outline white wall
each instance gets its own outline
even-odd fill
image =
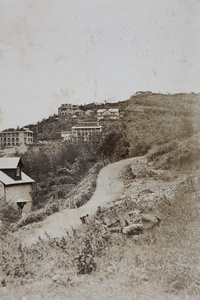
[[[4,197],[4,186],[2,182],[0,182],[0,197]]]
[[[32,199],[30,194],[31,190],[31,184],[24,184],[20,185],[16,185],[6,186],[6,199],[7,201],[11,201],[16,204],[17,207],[16,200],[22,199],[25,200],[31,200],[31,202],[29,202],[24,206],[23,211],[24,212],[30,212],[32,204]]]

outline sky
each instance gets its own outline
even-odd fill
[[[105,101],[114,102],[126,100],[138,91],[149,91],[161,93],[200,92],[200,0],[56,0],[0,0],[0,81],[1,85],[0,102],[0,130],[22,126],[39,121],[57,112],[58,107],[63,103],[80,104]]]

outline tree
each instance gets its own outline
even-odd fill
[[[128,157],[130,144],[126,137],[125,133],[119,132],[112,130],[102,137],[99,144],[98,149],[98,151],[102,159],[107,158],[111,161],[116,161]]]

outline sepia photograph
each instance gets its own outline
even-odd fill
[[[200,0],[15,0],[0,0],[0,81],[1,85],[0,102],[0,300],[200,300],[200,92]]]

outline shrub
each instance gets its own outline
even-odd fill
[[[26,216],[20,221],[16,225],[16,227],[22,227],[35,222],[39,222],[43,220],[44,220],[47,215],[44,209],[41,209],[30,213]]]
[[[78,274],[88,274],[92,273],[92,271],[96,269],[96,264],[92,255],[90,254],[88,254],[84,253],[86,254],[82,254],[77,257],[78,263],[77,261]]]
[[[9,224],[17,222],[21,217],[21,213],[20,209],[18,209],[16,204],[14,203],[10,203],[3,201],[3,203],[1,203],[0,213],[2,221],[7,224]]]
[[[63,176],[59,178],[59,183],[62,184],[70,184],[74,181],[73,180],[71,176]]]
[[[47,205],[46,211],[47,216],[48,215],[52,215],[54,213],[59,211],[59,207],[57,203],[54,203],[50,204],[48,207]]]

